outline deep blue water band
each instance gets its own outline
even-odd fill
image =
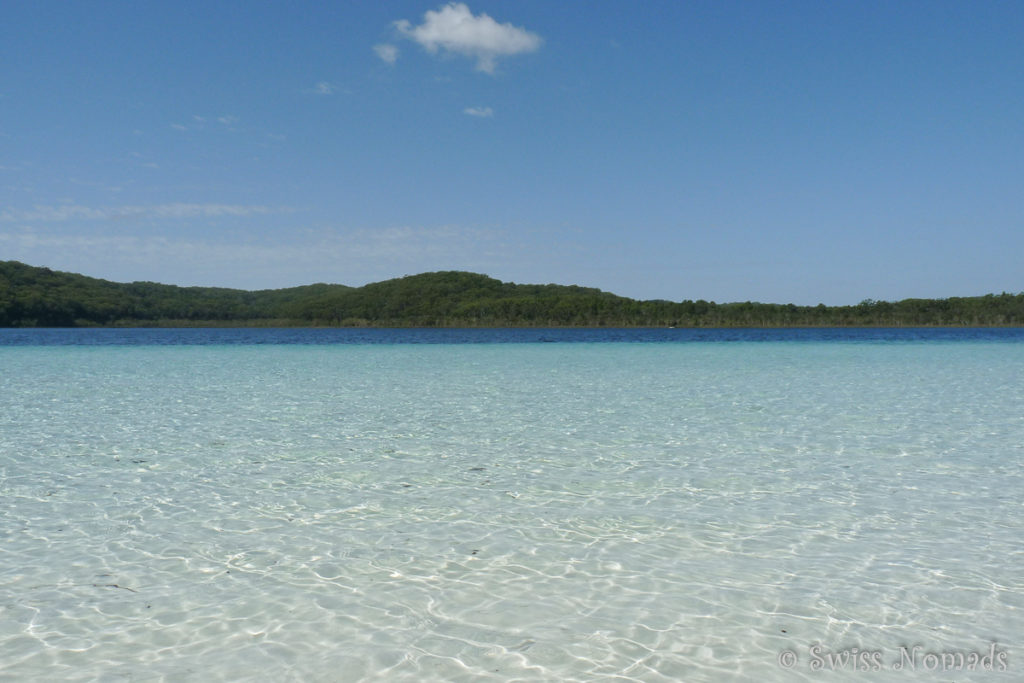
[[[0,346],[107,345],[145,346],[158,345],[236,345],[425,344],[570,343],[801,342],[895,343],[946,342],[1024,342],[1024,328],[719,328],[711,329],[621,328],[339,328],[85,328],[64,329],[37,328],[33,329],[0,329]]]

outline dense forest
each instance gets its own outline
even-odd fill
[[[316,284],[285,289],[250,291],[223,288],[183,287],[146,282],[119,283],[0,260],[0,327],[163,326],[284,326],[467,327],[605,326],[746,327],[856,326],[1024,326],[1024,293],[941,299],[909,299],[893,302],[867,300],[853,306],[803,306],[746,302],[718,304],[702,300],[675,302],[663,300],[639,301],[590,288],[559,285],[529,285],[506,283],[481,274],[453,271],[419,274],[356,287],[332,284]]]

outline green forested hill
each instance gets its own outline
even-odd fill
[[[480,274],[452,271],[421,274],[369,284],[361,287],[321,284],[274,290],[249,291],[223,288],[183,287],[146,282],[119,283],[7,261],[0,262],[0,327],[31,327],[192,325],[463,326],[673,326],[714,327],[805,326],[1024,325],[1024,294],[1005,294],[935,300],[909,299],[896,302],[865,301],[858,305],[834,307],[743,302],[723,304],[703,301],[638,301],[590,288],[558,285],[528,285],[505,283]]]
[[[278,290],[248,291],[222,288],[182,287],[147,282],[119,283],[7,261],[0,263],[0,326],[64,326],[154,324],[166,321],[224,323],[243,320],[252,321],[279,319],[284,323],[290,316],[290,308],[309,298],[349,289],[345,286],[319,284]]]

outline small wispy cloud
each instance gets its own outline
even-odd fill
[[[437,10],[425,12],[422,25],[414,26],[407,20],[396,21],[395,26],[401,35],[419,44],[432,54],[444,51],[477,59],[477,70],[490,74],[494,73],[497,58],[537,51],[543,41],[539,35],[508,23],[500,24],[487,14],[473,15],[466,3],[452,2]]]
[[[245,288],[305,284],[316,281],[336,281],[339,273],[354,283],[391,278],[403,273],[442,269],[486,270],[504,262],[511,248],[500,231],[453,226],[408,227],[346,230],[320,229],[281,231],[289,238],[264,240],[242,239],[229,234],[196,236],[177,234],[128,235],[80,231],[70,234],[44,229],[0,230],[0,251],[8,258],[74,272],[103,273],[103,277],[120,281],[143,279],[179,284],[212,284]],[[278,285],[254,281],[269,272],[282,283]]]
[[[389,44],[379,44],[372,47],[377,56],[383,61],[388,64],[394,64],[398,58],[399,50],[395,45]]]
[[[14,210],[8,209],[0,212],[0,222],[48,223],[75,220],[110,220],[130,218],[175,219],[181,218],[260,215],[289,211],[287,209],[256,205],[199,204],[183,203],[170,203],[161,205],[108,207],[96,208],[72,204],[52,206],[37,206],[29,210]]]
[[[225,126],[230,126],[239,122],[238,117],[231,115],[223,115],[213,118],[207,116],[197,115],[193,115],[188,123],[184,124],[179,122],[171,123],[170,126],[173,130],[184,131],[211,130],[207,125],[211,121],[215,121]]]
[[[492,118],[494,113],[492,107],[468,107],[463,110],[465,114],[476,117],[483,118]]]
[[[335,93],[336,87],[328,81],[321,81],[316,83],[312,91],[314,94],[321,95],[330,95]]]

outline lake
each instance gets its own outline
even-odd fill
[[[1021,680],[1024,666],[1024,329],[620,330],[338,330],[334,329],[0,330],[0,680],[209,681],[564,681]]]

